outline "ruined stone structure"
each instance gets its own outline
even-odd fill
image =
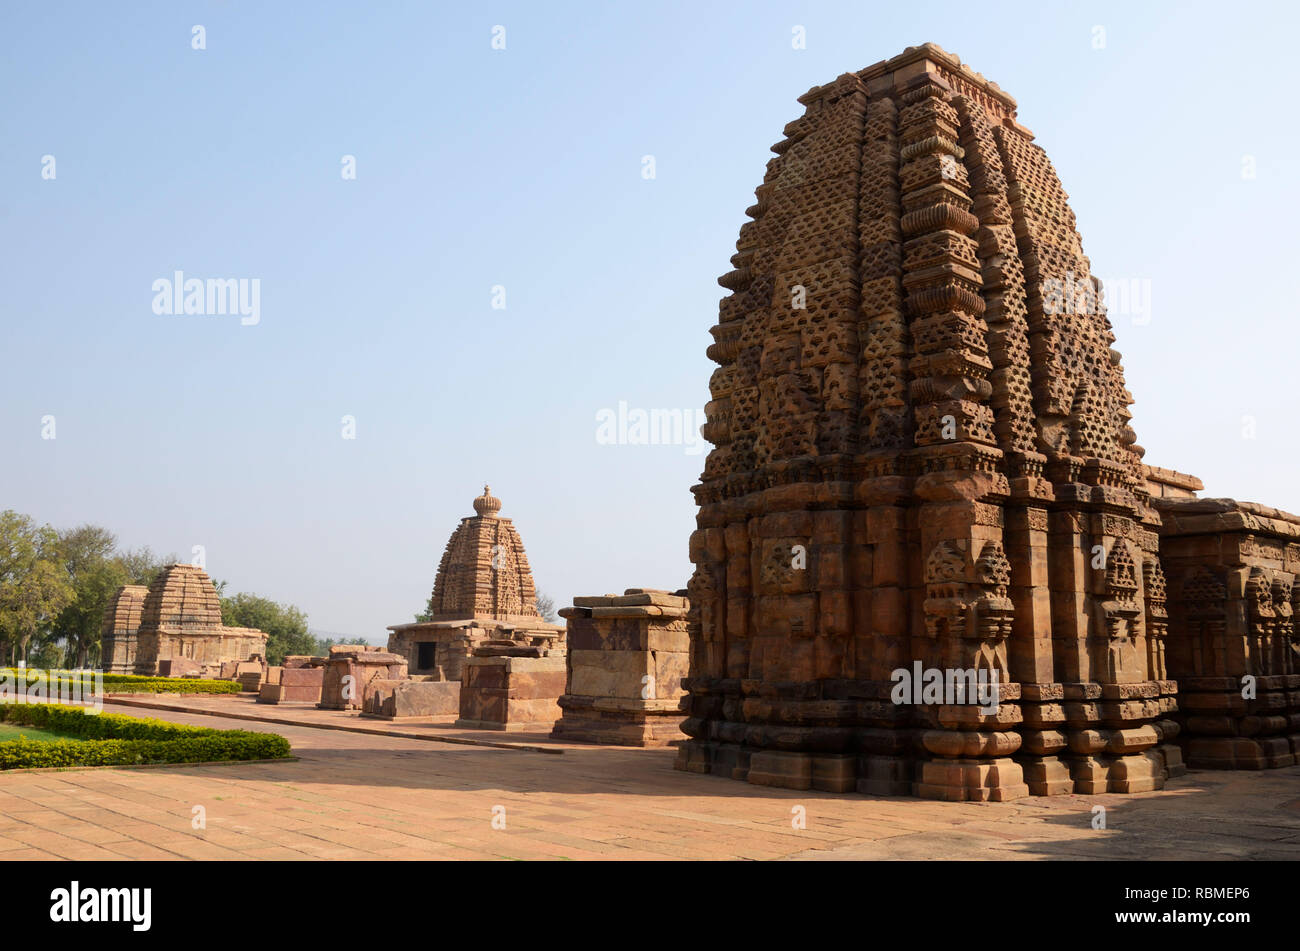
[[[1168,671],[1178,682],[1183,738],[1189,766],[1209,768],[1259,768],[1288,766],[1300,761],[1300,652],[1294,622],[1300,598],[1296,577],[1300,572],[1300,517],[1268,507],[1226,499],[1161,498],[1155,503],[1162,517],[1160,548],[1165,577],[1157,596],[1167,603],[1169,635],[1164,641]]]
[[[136,640],[141,619],[143,604],[148,588],[142,585],[123,585],[115,594],[106,607],[101,629],[101,668],[107,673],[130,674],[134,671],[137,644]]]
[[[216,675],[223,663],[265,655],[267,634],[257,629],[223,627],[219,595],[203,568],[189,564],[173,564],[166,567],[150,585],[142,602],[133,668],[135,674],[158,674],[161,661],[188,660],[198,665],[199,671]],[[179,664],[178,667],[193,669],[191,665]]]
[[[407,657],[410,673],[446,681],[461,681],[464,661],[475,649],[491,640],[509,640],[554,651],[563,647],[564,627],[543,622],[536,609],[536,590],[521,539],[511,520],[500,515],[501,501],[485,485],[483,495],[473,500],[474,516],[462,519],[448,542],[437,572],[434,587],[427,609],[428,621],[390,626],[389,650]]]
[[[459,717],[461,685],[459,681],[439,681],[426,678],[384,679],[376,678],[367,685],[362,708],[362,716],[392,721],[440,723],[454,722]]]
[[[551,735],[563,740],[638,746],[663,746],[686,739],[679,727],[684,716],[680,708],[685,692],[681,685],[689,667],[688,599],[680,592],[632,588],[621,596],[579,597],[559,614],[567,620],[566,687],[558,702],[563,712]]]
[[[282,665],[267,667],[266,680],[260,684],[258,702],[274,704],[289,702],[305,702],[314,704],[320,702],[324,676],[325,658],[302,655],[289,655],[284,658]]]
[[[501,639],[479,646],[465,662],[459,696],[459,717],[454,723],[459,728],[534,732],[551,730],[561,713],[558,700],[565,690],[566,670],[563,652]]]
[[[704,435],[714,444],[695,492],[700,514],[691,542],[692,665],[680,768],[775,785],[959,800],[1155,789],[1182,767],[1175,737],[1176,686],[1166,668],[1167,622],[1156,511],[1132,428],[1120,355],[1061,183],[1006,92],[928,43],[804,94],[805,113],[787,126],[742,228],[709,354],[716,362]],[[935,693],[920,703],[894,703],[894,670],[920,668],[996,676],[1001,697],[991,711]]]
[[[363,709],[366,692],[373,680],[405,680],[408,672],[405,658],[377,647],[358,645],[332,645],[325,661],[318,707],[322,709],[359,710]]]

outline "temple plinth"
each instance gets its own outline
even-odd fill
[[[569,741],[639,746],[664,746],[686,739],[680,729],[683,692],[681,682],[689,665],[688,600],[682,592],[632,587],[620,595],[574,598],[574,605],[559,612],[567,621],[566,688],[558,703],[563,712],[551,735]]]

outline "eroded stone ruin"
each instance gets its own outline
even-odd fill
[[[773,785],[959,800],[1155,789],[1181,770],[1176,676],[1189,688],[1189,731],[1219,738],[1190,746],[1192,758],[1293,760],[1300,743],[1291,601],[1300,558],[1295,519],[1187,498],[1193,478],[1144,467],[1114,334],[1057,174],[1004,91],[929,43],[805,93],[803,115],[787,125],[740,234],[708,354],[716,362],[704,434],[712,444],[696,494],[699,527],[691,539],[691,675],[679,768]],[[920,703],[893,702],[897,671],[968,672],[997,682],[991,705],[927,694]],[[1268,712],[1228,701],[1244,672],[1261,675]],[[1241,735],[1252,729],[1272,737],[1264,744]]]

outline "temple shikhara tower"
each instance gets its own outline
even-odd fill
[[[1300,678],[1293,676],[1292,576],[1300,567],[1296,520],[1238,508],[1234,526],[1264,525],[1269,551],[1254,569],[1250,544],[1180,543],[1174,589],[1160,562],[1166,536],[1224,531],[1194,478],[1144,466],[1114,334],[1060,180],[1005,91],[929,43],[804,94],[804,113],[786,126],[740,234],[708,355],[716,362],[704,434],[713,444],[696,494],[699,527],[691,539],[691,674],[679,767],[763,784],[956,800],[1155,789],[1182,770],[1174,660],[1194,671],[1220,743],[1205,758],[1257,755],[1250,730],[1272,733],[1273,766],[1300,750]],[[890,698],[899,669],[996,675],[1000,696],[986,709],[945,696],[904,704]],[[1274,694],[1260,724],[1241,725],[1255,709],[1222,704],[1251,672]],[[1266,637],[1267,667],[1251,666],[1251,638]],[[1197,630],[1195,645],[1180,642],[1182,618]],[[1191,508],[1177,527],[1161,514]]]
[[[148,590],[145,585],[124,585],[114,594],[105,611],[101,629],[101,667],[106,673],[131,674],[134,670],[138,630],[140,625],[143,602]]]
[[[520,535],[510,519],[500,515],[502,503],[485,485],[483,494],[473,500],[474,516],[463,518],[451,536],[442,555],[426,613],[428,621],[390,626],[389,650],[407,658],[410,673],[450,681],[461,681],[464,661],[477,648],[493,640],[549,650],[564,648],[564,626],[547,623],[538,615],[534,582]]]
[[[103,665],[111,672],[131,672],[144,675],[185,672],[216,674],[224,663],[265,656],[268,635],[258,629],[223,626],[220,599],[208,573],[194,564],[168,564],[151,583],[139,603],[138,628],[133,639],[129,639],[129,620],[125,628],[117,627],[122,616],[131,617],[129,604],[140,597],[138,586],[123,586],[106,611]],[[107,633],[111,623],[116,628],[112,645]]]

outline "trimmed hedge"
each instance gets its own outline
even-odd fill
[[[111,682],[106,679],[104,683],[106,693],[170,693],[193,694],[238,694],[243,690],[242,686],[238,681],[216,680],[192,678],[151,678],[135,682]]]
[[[242,685],[236,681],[190,678],[173,678],[105,673],[101,676],[106,693],[169,693],[192,694],[239,694],[242,690]],[[18,681],[27,674],[26,684],[34,684],[38,678],[29,677],[35,671],[31,669],[8,668],[4,671]],[[65,683],[72,684],[73,678],[69,676],[52,678],[43,673],[38,677],[46,683],[47,696],[50,689],[50,680],[54,678],[54,686]],[[83,682],[94,683],[93,674],[82,674]]]
[[[42,742],[23,739],[0,743],[0,770],[27,768],[181,763],[285,758],[291,755],[290,743],[281,735],[240,730],[222,730],[171,723],[163,720],[102,713],[90,716],[80,707],[39,704],[1,704],[0,722],[21,724],[74,735],[77,739]]]

